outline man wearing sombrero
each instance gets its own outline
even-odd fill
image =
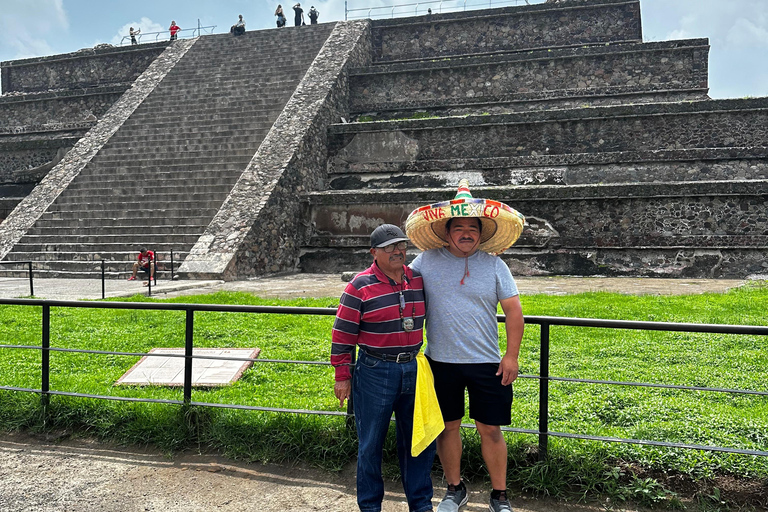
[[[446,428],[437,439],[437,451],[449,486],[437,512],[456,512],[468,502],[467,489],[461,478],[460,462],[462,451],[460,428],[464,413],[464,391],[468,389],[470,418],[474,419],[481,438],[481,448],[493,489],[489,502],[490,511],[511,511],[506,490],[507,448],[500,426],[511,424],[512,383],[518,376],[518,356],[524,328],[524,321],[516,285],[508,267],[498,256],[518,239],[524,226],[524,216],[501,202],[472,198],[466,180],[461,180],[456,198],[415,209],[406,220],[406,232],[411,241],[423,251],[409,266],[423,277],[427,307],[426,315],[427,343],[426,355],[432,368],[437,395]],[[499,303],[506,317],[505,325],[507,341],[506,353],[501,357],[498,336],[497,307]]]

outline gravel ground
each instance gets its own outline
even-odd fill
[[[168,458],[152,450],[116,447],[86,439],[64,439],[52,441],[20,434],[4,434],[0,440],[0,510],[7,512],[78,512],[83,511],[106,512],[159,511],[170,512],[193,511],[241,511],[276,512],[295,511],[356,512],[354,466],[336,475],[300,466],[267,465],[239,463],[213,455],[184,453]],[[604,509],[600,507],[516,497],[512,501],[515,512],[597,512]],[[386,481],[386,494],[382,512],[408,512],[400,483]],[[487,489],[471,489],[470,502],[463,512],[487,511]],[[443,487],[439,475],[434,475],[437,494],[442,495]],[[634,508],[614,508],[616,512],[635,512]]]
[[[516,281],[522,295],[538,294],[565,295],[577,293],[603,291],[639,295],[667,295],[694,294],[710,292],[720,293],[744,284],[745,280],[716,279],[609,278],[557,276],[553,277],[517,277]],[[265,297],[285,298],[302,297],[339,297],[346,284],[338,274],[292,274],[232,282],[216,281],[180,281],[158,280],[157,285],[152,287],[152,296],[162,298],[211,293],[222,290],[250,292]],[[101,280],[75,279],[46,279],[36,278],[33,282],[34,295],[38,298],[57,300],[101,299],[102,293]],[[136,294],[147,294],[147,288],[142,285],[142,281],[105,280],[104,292],[105,297],[129,297]],[[30,293],[30,284],[27,278],[0,278],[0,298],[28,297]],[[755,279],[762,279],[768,276],[756,276]]]

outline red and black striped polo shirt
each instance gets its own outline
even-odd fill
[[[384,274],[374,261],[371,267],[357,275],[346,287],[341,297],[332,332],[331,364],[336,367],[336,381],[347,380],[351,378],[349,367],[355,346],[359,345],[370,352],[395,355],[404,352],[416,352],[422,345],[425,308],[422,276],[404,265],[405,278],[403,283],[396,283]],[[414,318],[414,329],[408,333],[404,330],[400,313],[401,304],[400,297],[401,291],[404,299],[403,318]]]

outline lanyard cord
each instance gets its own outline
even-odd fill
[[[404,323],[405,322],[404,315],[404,311],[407,305],[404,294],[404,292],[407,288],[406,287],[407,280],[404,274],[402,282],[396,285],[400,287],[399,291],[395,289],[395,285],[391,284],[395,281],[391,280],[390,285],[392,288],[393,292],[398,292],[399,296],[399,314],[402,328],[406,336],[406,343],[409,343],[409,334],[411,331],[406,330]],[[413,323],[414,319],[415,306],[413,302],[411,302],[411,314],[410,318]]]

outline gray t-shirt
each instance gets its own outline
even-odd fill
[[[454,363],[498,363],[501,359],[498,341],[497,307],[500,300],[518,295],[518,289],[508,267],[499,257],[478,251],[467,259],[469,273],[462,286],[460,282],[465,271],[465,259],[454,256],[445,248],[426,251],[420,254],[409,266],[423,276],[427,308],[426,315],[427,356],[436,361]]]

